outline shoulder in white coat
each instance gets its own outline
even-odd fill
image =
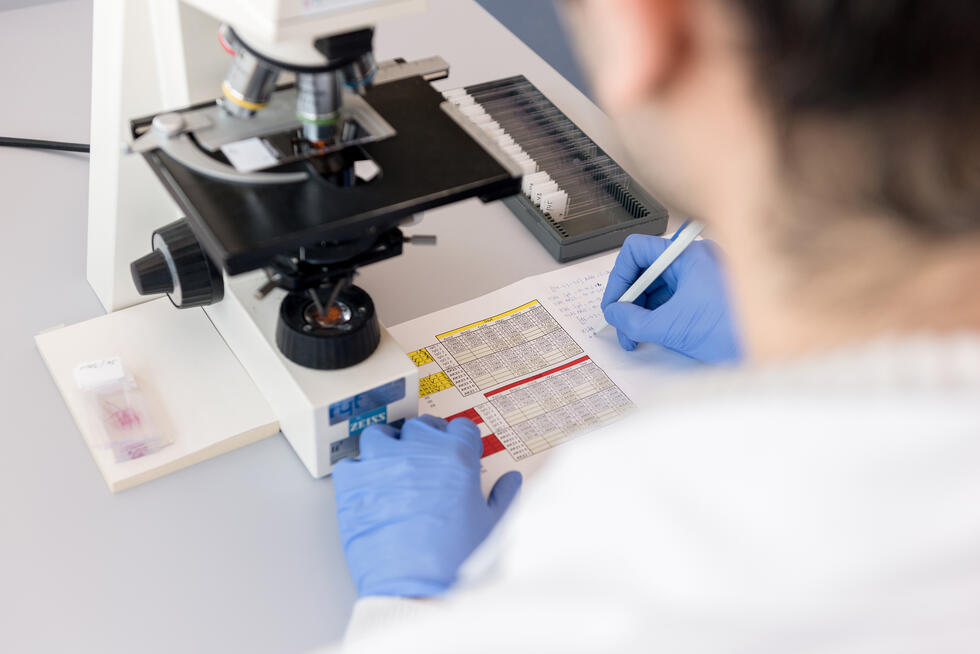
[[[876,344],[777,367],[706,374],[678,384],[660,404],[561,448],[549,468],[530,481],[522,500],[478,557],[494,559],[493,567],[441,602],[412,605],[406,600],[379,600],[361,615],[376,619],[395,605],[421,611],[392,629],[374,626],[351,651],[448,652],[781,652],[805,649],[826,652],[980,652],[980,457],[980,339],[968,336],[956,339],[910,339]]]

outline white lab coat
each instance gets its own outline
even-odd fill
[[[657,405],[561,447],[544,471],[528,480],[520,501],[466,567],[466,580],[448,599],[427,601],[370,597],[357,604],[343,652],[458,654],[642,652],[685,653],[980,653],[980,333],[956,337],[891,340],[776,366],[695,374],[674,386]]]

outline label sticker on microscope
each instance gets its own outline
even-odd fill
[[[359,457],[360,451],[360,433],[358,433],[330,443],[330,463],[332,467],[339,461],[345,458],[350,458],[355,459]],[[388,424],[393,428],[399,430],[403,427],[406,419],[399,419]]]
[[[359,394],[334,403],[329,406],[329,420],[331,426],[366,414],[380,408],[385,407],[405,398],[407,386],[404,377]]]
[[[373,425],[387,423],[387,406],[381,408],[355,418],[352,418],[349,422],[349,433],[351,436],[360,434],[365,429]]]
[[[346,437],[330,444],[330,463],[332,467],[339,461],[345,458],[349,458],[356,459],[359,455],[359,434]]]
[[[263,139],[258,136],[224,145],[220,149],[235,169],[243,173],[249,173],[279,165],[279,159],[274,149]]]

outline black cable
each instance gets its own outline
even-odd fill
[[[90,144],[29,139],[6,137],[0,137],[0,147],[12,147],[32,149],[53,150],[86,153],[90,152]]]

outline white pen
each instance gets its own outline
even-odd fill
[[[695,220],[685,222],[670,240],[670,244],[648,268],[623,294],[618,301],[631,303],[647,290],[703,231],[705,225]],[[603,320],[596,330],[596,334],[610,325]]]

